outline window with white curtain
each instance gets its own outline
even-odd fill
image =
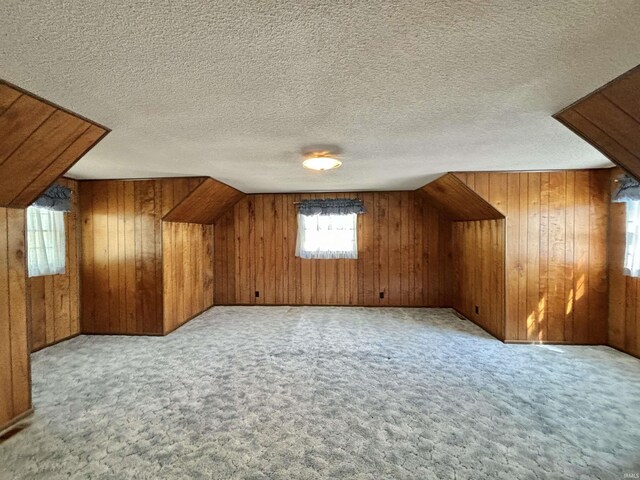
[[[66,257],[64,212],[51,210],[32,206],[27,209],[27,241],[28,273],[30,277],[47,275],[64,274]]]
[[[333,259],[338,258],[357,259],[358,255],[357,244],[357,216],[354,212],[350,214],[322,215],[306,215],[298,214],[298,228],[296,250],[296,256],[307,259]]]
[[[626,201],[626,244],[624,268],[624,274],[633,277],[640,277],[640,201]]]

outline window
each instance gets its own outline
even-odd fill
[[[28,273],[30,277],[47,275],[64,274],[66,258],[64,212],[51,210],[32,206],[27,209],[27,241]]]
[[[624,274],[635,277],[640,277],[640,201],[626,201],[626,245],[624,267]]]
[[[296,251],[296,256],[309,259],[315,258],[324,259],[342,258],[357,259],[357,216],[354,212],[349,214],[321,215],[306,215],[298,214],[298,229]]]

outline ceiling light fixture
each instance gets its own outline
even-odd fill
[[[303,163],[304,168],[320,171],[329,170],[337,168],[341,166],[343,163],[328,152],[312,152],[314,153],[307,154]]]

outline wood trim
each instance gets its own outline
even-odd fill
[[[560,115],[569,110],[573,110],[575,106],[580,104],[584,100],[590,97],[591,95],[605,91],[610,87],[617,84],[621,81],[627,79],[627,78],[637,74],[640,72],[640,64],[623,73],[617,77],[611,80],[595,90],[587,94],[565,107],[555,114],[554,113],[554,117]]]
[[[213,224],[229,209],[233,207],[239,200],[246,196],[244,193],[228,185],[211,178],[207,178],[194,189],[178,204],[163,217],[163,221],[172,222],[206,224]]]
[[[14,427],[18,423],[24,420],[28,417],[34,413],[35,409],[32,407],[27,410],[21,414],[15,417],[8,422],[6,422],[0,426],[0,436],[6,433],[6,431]]]
[[[35,348],[31,347],[31,353],[35,353],[45,349],[59,344],[68,340],[70,340],[80,336],[84,334],[79,333],[75,333],[67,337],[53,341],[52,343]]]
[[[128,178],[113,178],[87,179],[71,177],[66,177],[78,182],[84,183],[97,182],[128,182],[151,181],[164,181],[173,180],[177,181],[184,180],[199,180],[203,181],[211,177],[203,176],[199,176],[181,176],[159,177],[150,177]]]
[[[163,333],[163,337],[177,330],[183,326],[187,323],[204,313],[210,310],[216,306],[212,305],[194,314],[182,321],[178,324],[167,330]]]
[[[560,122],[598,150],[616,164],[633,176],[640,179],[640,64],[553,115],[553,118]]]
[[[6,80],[0,78],[0,85],[4,84],[13,89],[40,101],[41,102],[53,107],[57,110],[61,110],[96,126],[102,129],[107,131],[108,134],[112,130],[101,124],[59,105],[44,98],[12,83]]]
[[[449,307],[457,317],[462,320],[467,321],[477,326],[494,339],[499,342],[506,343],[508,342],[501,338],[497,337],[490,331],[481,323],[473,320],[467,317],[462,313],[454,307]]]
[[[553,345],[576,346],[610,346],[599,342],[583,342],[561,341],[535,340],[504,340],[504,344],[521,345]]]
[[[444,213],[451,219],[455,221],[472,221],[504,218],[504,215],[488,202],[462,182],[456,175],[449,173],[422,187],[417,191],[430,203],[435,206]]]
[[[107,134],[109,130],[74,113],[39,98],[0,80],[0,180],[0,206],[14,208],[26,208],[53,183],[68,170]]]

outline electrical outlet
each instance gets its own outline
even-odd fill
[[[255,297],[258,298],[260,297],[260,293],[259,291],[255,291]]]
[[[382,299],[384,299],[384,294],[385,296],[384,292],[380,292],[379,294],[379,298]]]
[[[475,313],[478,314],[479,314],[479,306],[476,305],[475,308]]]

